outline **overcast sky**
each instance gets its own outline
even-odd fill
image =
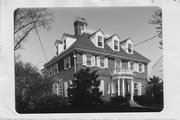
[[[134,45],[154,36],[157,35],[155,28],[155,26],[148,23],[149,19],[153,16],[155,10],[160,9],[157,7],[104,7],[82,8],[84,7],[78,8],[74,8],[71,7],[67,8],[50,8],[54,16],[54,21],[51,26],[51,30],[49,31],[38,29],[48,60],[55,56],[55,50],[54,43],[56,39],[61,39],[63,33],[74,34],[74,28],[73,23],[77,16],[85,18],[88,23],[88,28],[96,30],[102,28],[104,33],[113,34],[115,33],[119,35],[121,40],[123,40],[129,37],[133,39]],[[46,61],[36,33],[34,32],[30,34],[29,38],[23,45],[23,49],[16,51],[21,54],[21,59],[26,62],[30,62],[35,65],[39,67]],[[158,37],[137,46],[134,49],[144,56],[151,60],[149,64],[149,74],[150,74],[152,66],[162,55],[162,49],[159,49],[159,41],[161,40]]]

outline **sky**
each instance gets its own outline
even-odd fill
[[[151,19],[153,14],[154,14],[154,10],[160,9],[157,7],[73,7],[63,7],[59,8],[48,8],[53,14],[54,18],[51,24],[51,30],[38,29],[41,40],[44,47],[45,51],[48,61],[55,56],[55,49],[54,44],[55,40],[59,39],[59,41],[64,33],[74,34],[74,29],[73,22],[75,21],[76,17],[80,17],[85,18],[88,24],[88,29],[98,30],[100,27],[104,33],[111,34],[113,35],[114,33],[118,34],[121,40],[123,40],[130,37],[133,41],[135,45],[156,35],[157,35],[154,25],[148,23],[149,19]],[[36,33],[32,32],[29,36],[28,40],[23,43],[23,49],[16,51],[21,55],[21,59],[26,62],[30,62],[40,68],[42,64],[46,62],[45,58]],[[163,50],[159,48],[159,44],[160,38],[157,37],[137,46],[133,48],[135,50],[147,58],[151,60],[148,66],[148,72],[150,75],[152,67],[158,59],[162,56]]]

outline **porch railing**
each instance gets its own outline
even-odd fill
[[[130,69],[128,69],[117,67],[113,69],[113,74],[120,74],[118,75],[123,74],[128,74],[133,75],[133,71]]]

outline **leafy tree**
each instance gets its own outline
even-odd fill
[[[153,98],[155,103],[158,103],[162,104],[163,100],[163,83],[159,77],[157,76],[153,76],[148,83],[149,84],[148,91],[147,91],[149,95]]]
[[[23,112],[29,109],[29,108],[34,100],[35,100],[39,97],[45,95],[45,93],[47,93],[51,91],[52,85],[52,81],[47,78],[43,78],[36,67],[29,63],[24,63],[21,61],[16,61],[15,64],[15,88],[16,106],[16,110],[19,112]]]
[[[35,8],[28,9],[22,8],[17,8],[14,12],[14,49],[15,51],[22,47],[22,43],[27,39],[29,34],[35,29],[35,24],[37,28],[50,28],[50,24],[53,18],[52,13],[49,12],[48,9],[42,8],[41,9]]]
[[[70,99],[71,104],[76,107],[91,107],[96,106],[102,103],[101,97],[102,93],[102,92],[99,91],[100,80],[96,79],[98,78],[98,75],[95,73],[98,71],[92,71],[88,68],[86,69],[82,69],[78,72],[74,74],[75,79],[72,81],[72,85],[71,86],[68,90],[68,95]]]
[[[159,38],[162,38],[162,10],[159,9],[159,10],[154,11],[154,15],[152,17],[154,18],[150,19],[149,18],[149,23],[157,26],[154,28],[156,29],[158,34]],[[162,50],[163,43],[162,39],[159,43],[160,43],[160,47]]]

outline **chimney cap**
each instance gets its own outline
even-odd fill
[[[76,18],[76,19],[74,23],[75,24],[79,23],[83,23],[87,25],[87,22],[85,18],[77,17]]]

